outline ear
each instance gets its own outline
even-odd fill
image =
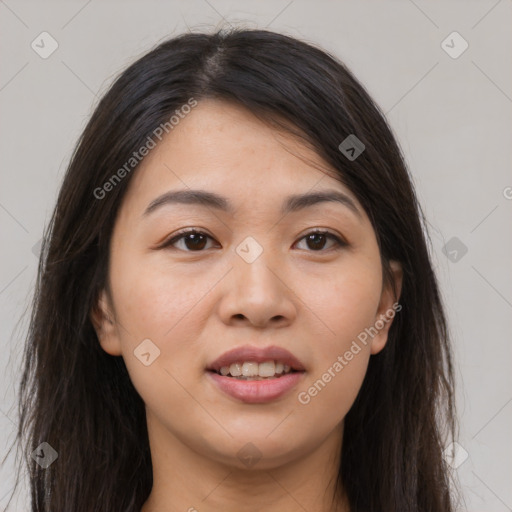
[[[100,344],[104,351],[111,355],[118,356],[122,354],[118,328],[114,318],[111,302],[105,290],[102,290],[100,294],[97,302],[91,311],[90,318],[96,332]]]
[[[371,354],[377,354],[385,347],[388,337],[389,330],[395,316],[403,308],[398,302],[401,293],[403,276],[402,265],[396,261],[390,261],[391,277],[391,281],[384,284],[382,291],[378,309],[373,327],[377,332],[373,338],[371,344]]]

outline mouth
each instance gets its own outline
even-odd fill
[[[289,364],[287,364],[280,361],[271,360],[260,363],[253,361],[239,361],[229,365],[222,366],[219,370],[211,369],[207,370],[222,376],[239,380],[254,381],[276,379],[280,378],[291,373],[296,373],[302,370],[292,368]]]
[[[212,382],[224,393],[239,401],[250,403],[263,403],[272,401],[290,392],[302,379],[306,371],[305,367],[295,356],[285,349],[274,346],[263,348],[251,346],[244,346],[224,353],[206,368],[207,373],[211,376]]]
[[[226,352],[211,363],[206,369],[223,376],[243,380],[255,380],[276,378],[280,378],[284,375],[295,372],[304,372],[305,368],[299,359],[286,349],[277,346],[261,347],[247,345],[245,346],[236,348]]]

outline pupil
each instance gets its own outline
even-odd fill
[[[318,249],[322,249],[325,244],[325,234],[314,233],[309,235],[308,236],[308,242],[314,241],[313,242],[314,247],[309,246],[311,247],[309,248]],[[323,243],[320,242],[319,246],[315,246],[315,238],[317,243],[319,239],[315,237],[321,237]]]
[[[186,239],[185,237],[187,248],[191,249],[202,249],[204,246],[206,238],[204,235],[192,233],[192,234],[187,235]],[[192,242],[191,247],[189,243],[189,242]]]

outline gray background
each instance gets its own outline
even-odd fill
[[[12,443],[16,419],[15,398],[26,319],[19,321],[29,304],[36,273],[37,245],[54,204],[58,188],[75,143],[99,97],[119,71],[163,39],[186,30],[210,30],[230,23],[277,30],[319,44],[341,58],[364,84],[383,109],[402,146],[428,219],[433,246],[433,257],[447,305],[455,347],[461,436],[455,472],[460,479],[467,511],[512,512],[512,371],[511,321],[512,303],[512,243],[510,232],[512,202],[511,149],[511,1],[314,1],[299,0],[253,1],[218,0],[122,2],[106,1],[28,2],[0,0],[0,35],[3,51],[0,71],[1,147],[0,232],[2,250],[0,272],[1,385],[0,428],[4,449]],[[30,46],[44,30],[50,33],[60,46],[44,60]],[[442,41],[455,30],[470,44],[467,50],[455,59],[443,49]],[[0,505],[5,506],[13,483],[12,455],[0,472]],[[9,510],[27,510],[26,488]],[[453,51],[461,48],[460,40],[447,40]]]

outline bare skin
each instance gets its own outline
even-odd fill
[[[111,355],[122,355],[134,385],[145,402],[154,478],[153,489],[141,512],[204,511],[268,511],[348,512],[347,501],[330,506],[340,460],[344,418],[358,394],[371,356],[384,349],[392,318],[337,372],[332,365],[351,348],[358,335],[392,309],[397,300],[389,286],[384,286],[379,248],[371,223],[353,193],[328,173],[315,166],[329,167],[320,157],[297,140],[262,123],[243,108],[210,100],[199,103],[140,164],[123,200],[112,237],[109,276],[110,293],[104,291],[92,316],[102,348]],[[249,404],[227,395],[214,385],[205,368],[225,351],[247,344],[260,347],[276,345],[291,351],[307,368],[298,387],[269,403]],[[235,215],[205,205],[164,203],[144,215],[147,206],[164,193],[177,190],[202,189],[221,195],[231,202]],[[352,199],[358,213],[338,202],[323,202],[283,215],[279,213],[286,196],[328,190],[340,192]],[[235,251],[246,238],[251,236],[264,251],[250,264]],[[148,338],[161,352],[148,367],[133,353],[135,349]],[[187,235],[168,247],[161,246],[185,227],[207,234],[202,244]],[[318,393],[308,393],[308,389],[330,369],[331,379]],[[238,453],[247,444],[260,458],[250,466]],[[305,238],[318,227],[347,244],[340,246],[331,236]],[[401,287],[402,274],[399,263],[391,262],[398,291]]]

